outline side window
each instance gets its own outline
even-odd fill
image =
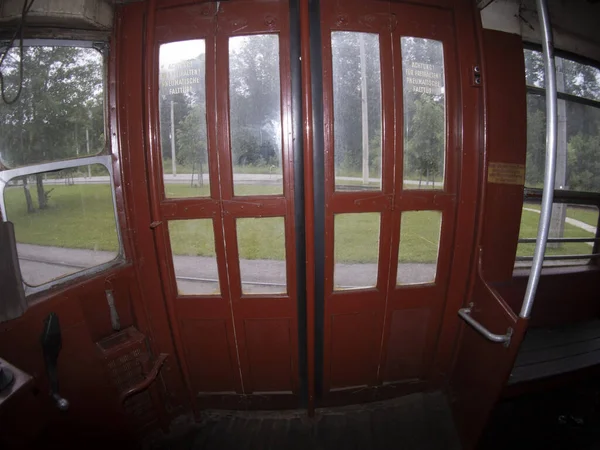
[[[2,220],[13,221],[22,279],[27,294],[42,290],[58,282],[110,266],[122,256],[122,247],[115,211],[112,163],[106,135],[105,112],[104,54],[90,45],[68,46],[62,42],[54,45],[49,41],[42,46],[24,46],[22,58],[17,48],[8,49],[2,67],[6,101],[0,101],[0,203]]]
[[[596,239],[599,215],[600,193],[600,68],[558,57],[556,61],[558,100],[558,132],[555,188],[549,240],[546,250],[545,266],[554,265],[577,265],[589,263],[597,252]],[[526,194],[523,208],[516,267],[530,265],[540,216],[540,202],[545,162],[545,138],[546,116],[544,69],[540,51],[526,49],[524,53],[527,89],[527,131]]]

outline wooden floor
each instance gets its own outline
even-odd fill
[[[303,412],[208,412],[200,423],[188,427],[184,432],[148,446],[153,449],[193,450],[276,449],[338,449],[349,450],[354,449],[459,450],[460,446],[445,396],[440,393],[419,393],[388,401],[355,406],[320,410],[314,420],[308,420]]]
[[[600,376],[559,388],[526,394],[513,398],[505,399],[496,406],[479,446],[480,450],[515,450],[519,449],[536,450],[600,450]]]

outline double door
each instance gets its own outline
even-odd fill
[[[430,379],[451,277],[462,153],[458,137],[461,117],[460,86],[453,6],[445,7],[383,2],[342,2],[323,0],[319,6],[320,30],[310,29],[320,51],[322,71],[313,71],[313,82],[322,87],[322,98],[315,97],[317,132],[314,148],[315,176],[305,175],[297,164],[308,145],[293,131],[299,110],[294,108],[309,92],[292,89],[300,74],[292,60],[297,57],[297,17],[286,0],[217,2],[178,6],[158,3],[150,33],[152,49],[147,52],[151,97],[148,107],[152,134],[148,151],[157,255],[173,336],[190,393],[200,407],[293,407],[303,403],[308,386],[314,383],[323,402],[408,381],[418,390]],[[305,273],[304,204],[315,212],[314,242],[317,289],[307,291]],[[316,302],[315,330],[306,328],[306,301]],[[307,361],[307,334],[315,335],[315,361]],[[318,195],[304,203],[302,186],[311,183]],[[306,366],[315,363],[315,380],[307,380]]]

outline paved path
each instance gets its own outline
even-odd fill
[[[38,285],[51,280],[114,260],[117,255],[112,252],[74,249],[26,244],[17,244],[23,279],[30,285]],[[215,258],[209,257],[175,255],[174,264],[179,289],[182,293],[195,294],[211,294],[219,291],[217,266]],[[286,283],[285,262],[274,260],[239,260],[245,293],[279,293],[285,290]],[[372,286],[376,282],[377,265],[372,263],[366,264],[335,264],[335,282],[341,289]],[[435,264],[400,264],[399,282],[407,284],[429,282],[435,277]]]
[[[239,184],[270,184],[278,182],[282,179],[282,175],[278,174],[245,174],[234,174],[234,183]],[[108,176],[95,176],[91,177],[80,177],[70,178],[69,181],[75,184],[108,184],[110,180]],[[164,174],[164,181],[169,184],[190,184],[192,180],[192,174],[179,174],[175,176],[171,174]],[[335,180],[352,182],[354,183],[363,181],[361,177],[341,177],[337,176]],[[67,180],[63,178],[59,179],[48,179],[43,182],[47,184],[57,185],[62,184],[67,184]],[[415,185],[419,184],[419,180],[404,180],[404,184]],[[379,178],[369,178],[369,183],[377,183],[381,181]],[[203,179],[204,183],[208,183],[209,178],[208,174],[204,174]],[[198,176],[194,174],[194,179],[197,183]],[[424,181],[420,183],[426,187],[427,183]],[[441,182],[437,182],[436,185],[439,186]]]

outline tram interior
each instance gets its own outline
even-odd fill
[[[463,449],[525,448],[600,449],[600,176],[600,2],[594,0],[232,0],[219,2],[184,0],[4,0],[0,12],[0,448],[132,448],[219,449],[252,448]]]

